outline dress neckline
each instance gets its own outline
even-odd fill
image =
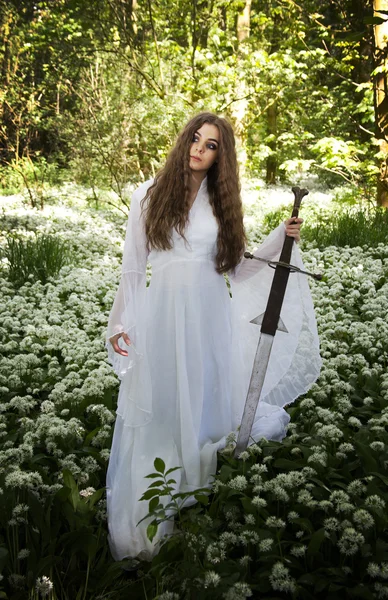
[[[201,194],[207,191],[207,176],[205,176],[205,177],[201,183],[201,184],[196,195],[192,204],[189,210],[189,214],[191,213],[199,198]]]

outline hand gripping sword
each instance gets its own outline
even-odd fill
[[[277,330],[288,332],[280,316],[290,272],[299,272],[310,275],[316,279],[321,279],[322,275],[308,273],[290,264],[292,250],[294,238],[286,236],[281,253],[279,261],[265,261],[276,270],[274,275],[265,312],[249,322],[256,324],[261,324],[261,333],[255,357],[248,391],[235,451],[235,458],[247,447],[257,409],[267,370],[275,334]],[[303,197],[308,194],[308,190],[297,187],[292,188],[295,198],[291,218],[297,218]],[[246,252],[246,258],[255,258],[263,260]]]

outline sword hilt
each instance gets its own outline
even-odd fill
[[[274,336],[276,332],[285,293],[290,272],[290,269],[283,266],[277,265],[275,271],[274,279],[271,288],[266,310],[262,323],[261,332]],[[303,197],[309,193],[307,189],[297,187],[293,187],[292,190],[294,194],[294,203],[291,218],[297,218],[299,214],[299,210]],[[290,263],[294,238],[286,235],[283,246],[278,263]]]

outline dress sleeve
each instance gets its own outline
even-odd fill
[[[124,246],[121,279],[109,318],[106,336],[108,355],[110,361],[117,375],[122,379],[128,369],[132,367],[142,347],[142,326],[146,287],[146,269],[148,252],[143,218],[140,203],[146,192],[147,188],[143,185],[133,193],[127,226]],[[127,346],[120,337],[119,345],[128,352],[128,358],[115,353],[109,339],[116,334],[126,332],[131,341],[131,346]]]
[[[283,223],[270,233],[261,245],[251,253],[255,256],[259,256],[267,260],[273,260],[279,256],[285,239],[286,233],[284,224]],[[240,283],[252,277],[267,267],[266,263],[243,257],[233,273],[228,273],[229,279],[234,283]]]

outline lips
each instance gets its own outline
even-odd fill
[[[190,156],[190,158],[196,161],[201,162],[202,162],[202,159],[199,158],[195,156]]]

